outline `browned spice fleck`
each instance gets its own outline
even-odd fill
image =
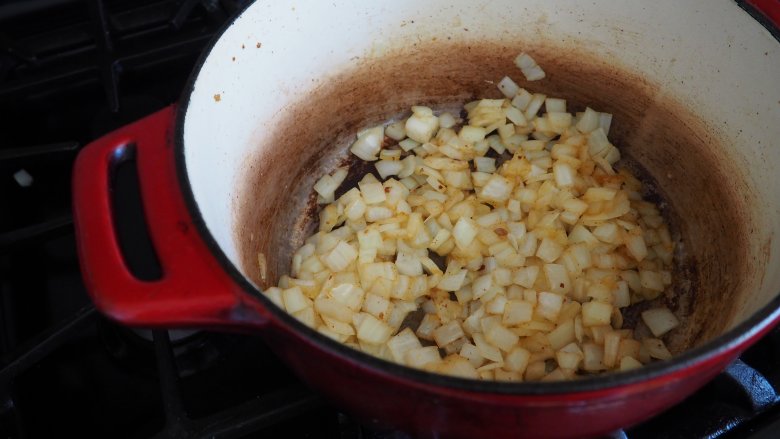
[[[262,44],[259,42],[256,43],[256,48],[261,48]]]
[[[219,94],[215,94],[213,97],[215,102],[220,102],[221,98],[221,95]]]
[[[496,228],[494,231],[497,235],[501,236],[505,236],[509,233],[508,232],[506,229],[502,228]]]

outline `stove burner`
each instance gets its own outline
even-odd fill
[[[109,355],[114,358],[118,365],[132,371],[139,371],[151,376],[158,373],[155,360],[156,356],[154,339],[164,332],[170,344],[170,348],[176,363],[178,375],[183,378],[188,377],[211,368],[224,359],[232,350],[230,339],[221,334],[209,333],[196,330],[181,330],[159,331],[135,328],[127,328],[102,319],[98,324],[99,337]]]

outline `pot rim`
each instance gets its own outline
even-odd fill
[[[429,385],[470,392],[523,396],[558,395],[612,390],[641,383],[680,375],[706,363],[717,360],[734,352],[741,352],[746,349],[780,320],[780,291],[771,301],[738,325],[700,346],[686,351],[670,360],[655,362],[627,372],[613,372],[574,381],[535,382],[480,381],[443,375],[412,368],[378,358],[340,343],[307,326],[273,304],[256,286],[249,282],[223,251],[207,226],[194,195],[187,171],[184,149],[184,124],[195,84],[216,43],[221,39],[226,30],[232,26],[255,1],[242,8],[235,17],[220,28],[205,47],[188,78],[177,106],[174,124],[174,158],[177,177],[186,206],[196,230],[219,264],[238,285],[260,303],[276,320],[284,325],[284,330],[296,332],[318,348],[345,359],[358,366],[409,381],[422,386]],[[780,27],[775,27],[770,18],[762,14],[750,0],[735,0],[735,6],[746,11],[764,27],[780,42]]]

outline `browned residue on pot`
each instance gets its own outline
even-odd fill
[[[546,79],[532,83],[525,82],[507,53],[519,53],[524,45],[429,43],[416,47],[413,53],[391,53],[378,60],[369,60],[329,80],[305,97],[305,105],[291,105],[276,124],[276,128],[249,158],[237,207],[236,239],[242,256],[242,265],[257,284],[262,285],[256,265],[258,251],[268,257],[268,279],[272,283],[289,270],[292,252],[300,245],[316,221],[316,205],[312,202],[311,186],[324,172],[333,170],[346,156],[347,147],[357,130],[405,114],[413,103],[451,108],[478,97],[499,97],[494,83],[506,74],[528,89],[567,99],[570,110],[582,111],[585,104],[614,114],[611,138],[627,158],[624,164],[641,169],[645,180],[666,204],[664,211],[682,245],[678,247],[673,298],[664,299],[683,318],[684,324],[666,339],[675,352],[718,335],[738,311],[746,294],[758,285],[754,274],[762,271],[765,261],[750,258],[751,194],[711,130],[681,104],[664,97],[662,89],[637,76],[574,47],[534,47],[534,56],[547,73]]]

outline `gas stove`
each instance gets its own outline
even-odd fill
[[[0,9],[0,438],[27,438],[63,436],[130,438],[165,437],[188,438],[232,438],[247,437],[408,438],[402,431],[380,431],[357,422],[301,383],[257,337],[202,331],[128,329],[105,319],[92,307],[81,280],[72,225],[70,183],[72,163],[80,148],[103,134],[175,102],[204,45],[248,2],[239,0],[83,0],[36,0],[5,3]],[[636,427],[613,434],[622,438],[775,438],[780,428],[780,330],[774,330],[708,385],[676,407]],[[134,272],[153,279],[160,271],[146,235],[134,166],[118,169],[115,192],[120,242]]]

